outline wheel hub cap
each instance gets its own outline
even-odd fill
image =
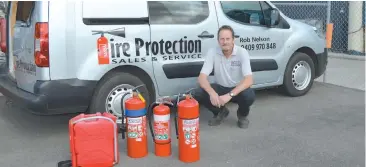
[[[122,114],[121,105],[122,101],[122,96],[126,93],[131,92],[133,86],[127,84],[123,84],[116,87],[108,94],[105,105],[106,111],[112,114],[118,118],[117,121],[118,125],[119,124],[123,121],[121,121]],[[123,102],[123,104],[125,100],[132,96],[131,94],[124,96]]]
[[[292,73],[292,82],[294,86],[297,90],[302,90],[306,88],[309,84],[311,79],[311,70],[310,65],[306,62],[302,61],[298,63],[294,66]]]

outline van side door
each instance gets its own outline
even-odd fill
[[[154,75],[159,88],[158,93],[161,95],[171,95],[176,93],[183,92],[193,87],[198,87],[197,79],[203,64],[205,54],[209,48],[217,45],[217,36],[218,26],[214,3],[210,1],[148,1],[151,33],[151,47],[149,56],[152,56],[153,62]]]
[[[231,25],[236,35],[235,44],[244,48],[249,52],[251,60],[251,65],[253,73],[254,81],[253,87],[260,84],[271,84],[279,81],[281,77],[281,72],[284,67],[279,67],[278,64],[281,64],[281,57],[283,57],[284,51],[284,41],[283,37],[286,30],[279,28],[270,28],[265,25],[266,18],[269,18],[271,8],[265,1],[215,1],[217,10],[218,22],[220,26],[225,25]]]

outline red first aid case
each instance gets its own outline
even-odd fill
[[[119,163],[118,139],[117,137],[118,133],[118,129],[115,116],[109,113],[97,113],[95,114],[81,114],[73,118],[69,122],[69,128],[70,144],[72,167],[111,167]]]

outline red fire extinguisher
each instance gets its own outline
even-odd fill
[[[123,95],[121,104],[122,112],[122,122],[121,127],[122,139],[125,139],[125,132],[127,135],[127,156],[134,158],[140,158],[145,157],[148,153],[147,133],[146,128],[146,114],[147,112],[145,106],[145,100],[137,89],[144,85],[136,86],[133,90],[133,96],[125,101],[123,105],[123,98],[127,95],[131,93],[127,93]],[[125,106],[125,111],[123,110],[123,106]],[[126,118],[126,122],[124,121]]]
[[[189,95],[185,95],[185,99],[181,101],[177,100],[177,119],[175,119],[175,123],[177,126],[178,139],[179,159],[180,161],[188,163],[193,162],[200,160],[200,144],[199,121],[199,103],[193,98],[191,94],[187,94]]]
[[[161,98],[151,104],[148,111],[149,119],[149,125],[152,138],[154,142],[155,154],[157,156],[163,157],[170,156],[171,154],[171,127],[170,122],[171,108],[169,107],[173,107],[173,103],[169,101],[165,101],[165,100]],[[153,118],[154,120],[151,119]]]
[[[99,37],[97,41],[98,55],[98,63],[101,64],[109,64],[109,52],[108,39],[105,37],[103,32],[101,32],[101,36]]]

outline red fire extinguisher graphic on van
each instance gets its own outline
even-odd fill
[[[101,36],[99,37],[97,41],[98,55],[98,64],[109,64],[109,51],[108,40],[104,35],[104,33],[101,33]]]
[[[95,35],[100,34],[100,36],[97,40],[98,61],[98,64],[102,65],[105,64],[109,64],[110,62],[110,58],[109,54],[110,54],[108,38],[105,37],[105,34],[109,34],[111,35],[120,37],[125,38],[125,28],[123,27],[124,28],[119,28],[107,31],[92,31],[94,36]]]

